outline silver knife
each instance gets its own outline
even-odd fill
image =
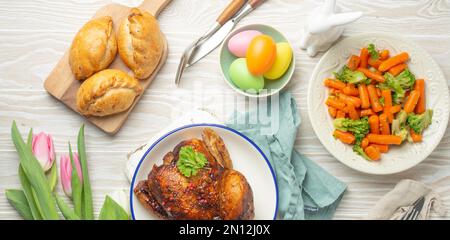
[[[196,51],[192,52],[192,53],[188,59],[186,67],[190,67],[197,62],[207,55],[221,44],[226,37],[234,28],[239,21],[251,12],[265,0],[250,0],[242,10],[234,17],[228,21],[216,32],[207,40],[202,44],[197,47]]]
[[[208,39],[216,32],[230,19],[241,9],[244,4],[245,4],[246,0],[231,0],[227,6],[222,12],[217,19],[214,25],[201,37],[195,41],[185,49],[182,56],[181,56],[179,64],[177,70],[175,81],[176,85],[178,85],[180,81],[187,64],[187,61],[193,53],[197,50],[198,46],[202,45],[204,41]]]

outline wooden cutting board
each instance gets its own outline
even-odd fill
[[[69,64],[69,51],[67,51],[52,71],[44,83],[45,89],[53,96],[74,111],[78,113],[76,106],[76,94],[81,82],[75,79],[71,71]],[[87,117],[86,119],[99,128],[109,134],[116,134],[126,120],[132,110],[143,94],[141,94],[134,102],[132,106],[126,111],[114,115],[103,117]],[[130,8],[119,4],[110,4],[97,11],[93,18],[108,15],[112,17],[113,21],[113,26],[116,33],[121,22],[129,14]],[[172,1],[170,0],[144,0],[142,4],[138,8],[147,11],[157,17],[162,10]],[[145,90],[150,84],[166,61],[168,53],[168,46],[166,38],[164,36],[164,48],[162,56],[158,65],[154,72],[148,79],[139,81]],[[108,68],[123,70],[133,76],[133,72],[126,66],[117,53],[116,58]]]

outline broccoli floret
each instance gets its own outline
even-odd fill
[[[368,78],[361,72],[357,71],[353,71],[351,70],[346,66],[345,66],[338,72],[334,72],[335,77],[339,80],[346,83],[356,84],[363,83],[367,83]]]
[[[370,55],[372,59],[377,59],[379,58],[379,54],[375,47],[376,46],[372,43],[368,45],[368,48],[367,48]]]
[[[397,114],[395,118],[392,123],[391,130],[392,134],[393,134],[397,131],[398,131],[406,125],[408,114],[403,110],[398,113]]]
[[[411,89],[414,85],[416,78],[415,80],[415,75],[411,73],[407,68],[406,70],[405,70],[395,77],[396,80],[401,87],[406,90]]]
[[[359,145],[354,145],[353,147],[353,151],[364,158],[369,161],[371,161],[371,160],[364,151],[362,147]]]
[[[391,130],[392,134],[401,137],[403,142],[408,136],[409,134],[408,126],[407,128],[406,124],[407,118],[407,114],[406,112],[402,110],[396,116],[392,123]]]
[[[346,132],[348,131],[353,133],[355,135],[356,141],[357,144],[361,142],[364,137],[369,131],[369,126],[368,117],[365,117],[358,120],[354,120],[347,118],[338,118],[333,121],[333,126],[334,124],[335,129]]]
[[[434,111],[429,109],[424,112],[425,113],[419,114],[410,113],[407,118],[407,122],[408,126],[416,133],[419,134],[423,133],[421,132],[430,125],[432,121],[433,112]]]
[[[384,83],[380,84],[380,88],[383,89],[391,89],[393,92],[393,96],[392,96],[394,104],[400,104],[404,98],[405,96],[405,90],[396,79],[392,74],[388,73],[387,72],[384,76],[386,81]]]
[[[379,84],[380,89],[390,89],[394,92],[392,96],[394,104],[398,104],[402,103],[405,97],[406,90],[408,90],[412,88],[415,82],[415,76],[407,69],[395,77],[390,73],[386,73],[384,76],[386,80],[384,83]]]

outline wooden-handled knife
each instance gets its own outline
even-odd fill
[[[217,31],[208,39],[202,44],[197,46],[196,50],[191,53],[190,57],[187,62],[187,67],[191,66],[200,60],[207,55],[212,51],[219,46],[226,37],[232,30],[240,20],[252,11],[258,6],[266,0],[250,0],[246,5],[236,16],[229,20]]]
[[[198,46],[208,39],[222,27],[231,18],[241,9],[244,4],[245,4],[246,0],[232,0],[222,12],[217,19],[215,23],[205,34],[190,45],[186,48],[181,58],[177,71],[175,82],[178,85],[181,79],[181,77],[187,64],[187,60],[190,59],[191,54],[196,51]]]

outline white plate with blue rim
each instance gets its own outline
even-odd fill
[[[173,130],[164,135],[148,148],[139,163],[136,169],[132,179],[130,191],[130,203],[132,218],[135,220],[156,220],[160,219],[158,216],[146,210],[136,197],[133,190],[140,180],[146,180],[148,174],[154,165],[162,165],[164,156],[167,152],[172,151],[175,146],[182,141],[193,138],[197,138],[201,139],[201,133],[205,127],[213,129],[223,140],[228,150],[233,163],[233,168],[244,175],[253,191],[253,195],[255,212],[254,220],[270,220],[275,219],[277,212],[278,195],[275,175],[272,166],[260,148],[252,141],[244,135],[233,129],[222,125],[212,124],[191,124]]]
[[[448,124],[450,107],[447,81],[438,65],[427,52],[415,43],[396,34],[378,33],[364,33],[345,38],[337,43],[325,53],[314,69],[309,85],[307,97],[309,117],[316,135],[328,151],[342,163],[356,170],[366,173],[380,175],[392,174],[404,171],[415,166],[427,158],[438,145],[444,135]],[[408,64],[410,70],[418,79],[425,78],[427,109],[433,109],[433,116],[432,123],[424,132],[422,142],[411,144],[407,142],[399,146],[392,146],[389,152],[382,155],[380,161],[367,161],[352,151],[352,147],[333,138],[332,133],[334,129],[325,102],[328,96],[328,91],[323,85],[323,80],[333,76],[333,72],[336,72],[345,65],[349,57],[353,54],[359,55],[360,49],[372,43],[379,49],[388,49],[392,56],[406,50],[410,56]]]

